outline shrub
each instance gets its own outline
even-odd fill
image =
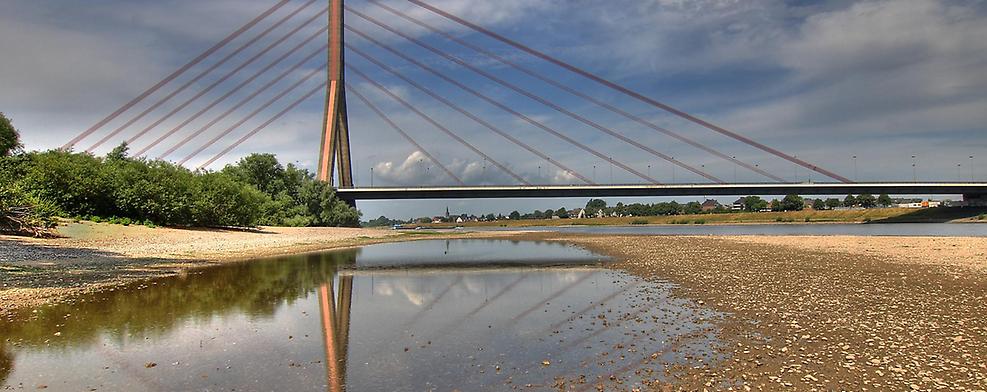
[[[58,210],[53,203],[27,194],[13,184],[9,183],[0,184],[0,232],[23,235],[30,235],[39,237],[50,235],[51,229],[56,226],[55,216]]]
[[[646,219],[635,219],[631,221],[632,226],[633,225],[645,225],[649,223],[650,222]]]
[[[702,225],[706,224],[706,221],[702,219],[699,219],[694,221],[694,223],[698,225]]]

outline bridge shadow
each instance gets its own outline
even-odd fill
[[[935,208],[918,209],[913,212],[893,217],[886,218],[869,222],[872,223],[946,223],[958,220],[965,219],[974,218],[987,213],[987,207],[937,207]]]

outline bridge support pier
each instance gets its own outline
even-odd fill
[[[966,206],[971,207],[987,207],[987,194],[964,194],[963,199]]]

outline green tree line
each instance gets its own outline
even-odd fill
[[[0,115],[0,210],[0,231],[37,234],[53,226],[53,216],[154,225],[185,226],[222,226],[251,227],[259,225],[282,226],[355,226],[359,224],[359,213],[337,197],[329,185],[315,179],[312,173],[290,164],[282,166],[272,154],[253,154],[217,172],[195,171],[164,161],[130,157],[126,145],[122,144],[104,157],[66,151],[23,152],[17,132],[6,117]]]

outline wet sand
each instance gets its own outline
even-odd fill
[[[676,294],[727,314],[718,321],[722,346],[717,349],[730,357],[724,362],[669,370],[677,389],[806,390],[987,390],[987,287],[983,253],[987,246],[987,238],[839,237],[746,237],[564,236],[557,239],[578,243],[620,259],[612,266],[646,278],[678,284]],[[647,363],[637,373],[648,374]]]

